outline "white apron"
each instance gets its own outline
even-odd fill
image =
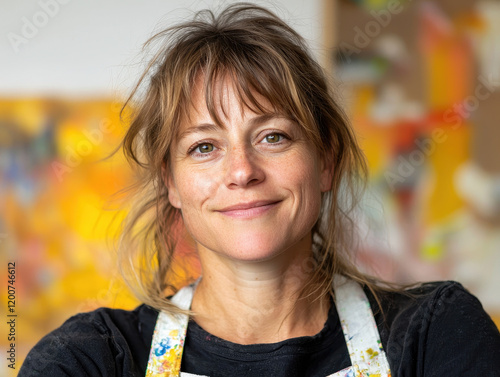
[[[326,377],[390,377],[391,374],[387,360],[367,297],[359,284],[340,276],[336,276],[334,280],[335,303],[340,319],[352,366],[335,373]],[[182,355],[189,317],[185,315],[174,316],[160,311],[155,327],[146,375],[148,377],[208,377],[180,372]],[[179,307],[186,310],[190,309],[194,291],[196,285],[191,285],[183,288],[174,295],[171,301]]]

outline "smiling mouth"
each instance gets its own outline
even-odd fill
[[[234,218],[253,218],[265,213],[270,210],[276,207],[281,201],[280,200],[276,201],[259,201],[247,203],[242,203],[235,205],[227,207],[217,211],[226,216]]]

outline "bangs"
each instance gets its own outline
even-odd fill
[[[177,54],[173,50],[170,56],[175,56],[179,70],[170,71],[174,76],[166,80],[170,82],[183,77],[180,94],[176,103],[176,126],[178,130],[178,121],[189,119],[190,109],[197,108],[193,101],[195,90],[202,90],[205,98],[206,106],[213,120],[218,126],[222,126],[221,115],[227,116],[227,110],[224,99],[224,84],[232,85],[241,105],[242,110],[246,108],[257,114],[279,114],[297,123],[303,130],[307,138],[311,140],[317,145],[321,145],[319,135],[310,100],[307,96],[305,80],[297,69],[297,64],[291,64],[292,57],[277,52],[277,46],[270,45],[263,35],[261,41],[254,33],[251,37],[239,30],[217,30],[201,39],[190,41],[188,37],[185,42],[190,48],[180,47]],[[164,79],[169,75],[161,74]]]

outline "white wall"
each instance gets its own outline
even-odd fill
[[[193,10],[222,5],[221,1],[201,0],[5,0],[0,0],[0,96],[21,95],[106,96],[125,91],[131,86],[140,70],[139,61],[141,44],[156,30],[177,21],[182,17],[188,18]],[[275,0],[266,2],[258,1],[254,2],[267,5],[288,21],[294,28],[310,42],[314,52],[318,51],[321,29],[320,0]],[[31,28],[26,23],[31,23],[35,26]]]

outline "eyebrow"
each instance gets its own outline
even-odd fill
[[[191,134],[199,132],[206,132],[215,131],[221,129],[225,129],[225,127],[221,127],[215,124],[209,123],[203,123],[190,127],[182,132],[178,137],[178,140],[181,140]]]
[[[178,136],[178,140],[181,140],[191,134],[201,132],[206,132],[217,131],[221,129],[225,130],[227,128],[223,125],[218,125],[214,123],[203,123],[196,125],[192,126],[185,130]],[[253,117],[249,122],[250,127],[254,127],[262,124],[272,119],[277,118],[284,118],[284,116],[278,113],[266,113]]]

